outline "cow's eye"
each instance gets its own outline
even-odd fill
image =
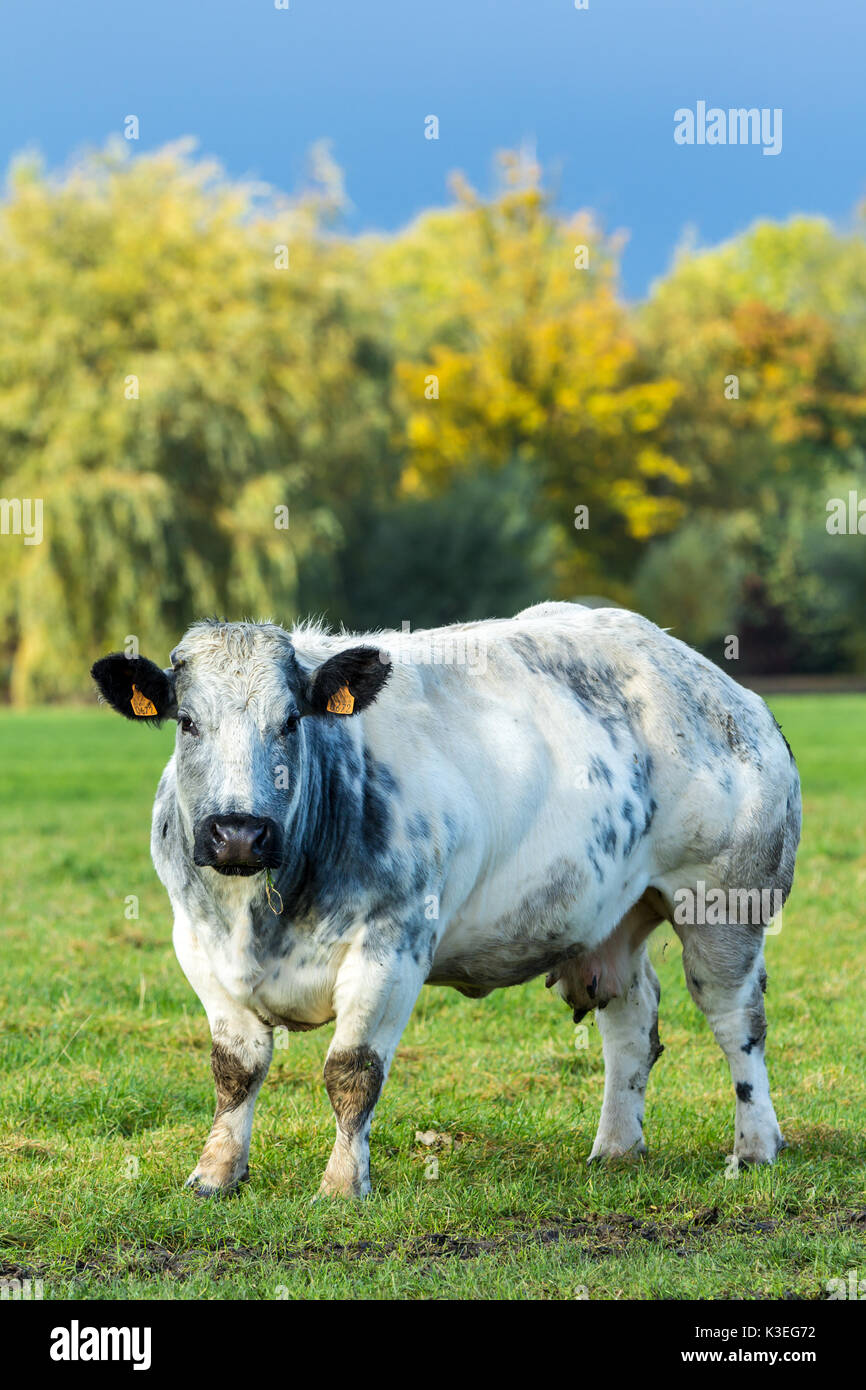
[[[199,732],[197,727],[191,718],[187,716],[183,716],[180,721],[182,732],[195,736],[198,736]]]
[[[300,721],[300,716],[296,714],[292,714],[287,717],[284,724],[283,729],[283,734],[291,734],[297,731]]]

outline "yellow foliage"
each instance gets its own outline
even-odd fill
[[[404,422],[402,487],[405,493],[433,495],[448,488],[455,476],[480,466],[501,466],[516,456],[529,461],[564,526],[575,502],[618,510],[630,535],[644,536],[673,526],[683,509],[668,494],[687,485],[690,471],[650,443],[661,431],[678,389],[674,380],[650,380],[640,364],[638,346],[614,286],[616,243],[605,238],[588,214],[560,221],[533,180],[534,172],[511,160],[505,162],[506,185],[497,199],[486,203],[464,183],[457,184],[458,207],[422,217],[404,235],[379,245],[370,268],[387,300],[400,352],[395,368],[398,409]],[[589,247],[589,268],[575,268],[575,247]],[[437,394],[425,397],[425,382],[437,378]],[[574,580],[566,564],[561,581],[566,588]]]

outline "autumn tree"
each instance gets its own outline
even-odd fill
[[[504,187],[488,202],[458,179],[454,208],[423,215],[404,235],[383,244],[373,269],[393,319],[405,456],[402,487],[409,496],[435,496],[463,472],[520,463],[537,479],[543,519],[559,531],[558,561],[549,583],[550,592],[623,583],[630,568],[629,546],[672,528],[682,517],[688,470],[660,446],[661,428],[678,390],[672,378],[660,379],[643,358],[616,289],[617,242],[605,239],[589,216],[560,220],[538,182],[538,169],[511,155],[502,160]],[[589,508],[588,527],[575,536],[576,507]]]
[[[866,493],[866,241],[861,223],[841,233],[819,218],[795,218],[786,224],[761,223],[718,249],[684,253],[637,314],[636,327],[643,348],[681,387],[663,425],[664,446],[689,469],[689,518],[680,536],[658,542],[639,564],[633,595],[657,621],[676,624],[679,634],[694,642],[711,627],[746,634],[742,662],[750,669],[831,669],[835,662],[862,662],[857,603],[849,603],[863,574],[855,542],[826,536],[826,503],[841,479]],[[685,604],[676,591],[676,575],[687,565],[691,600]]]

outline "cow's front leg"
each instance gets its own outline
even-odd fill
[[[335,988],[336,1029],[324,1066],[325,1085],[336,1117],[336,1139],[320,1188],[320,1195],[358,1197],[370,1192],[369,1137],[372,1115],[389,1070],[392,1059],[423,982],[423,973],[407,951],[376,957],[361,943],[351,948],[338,975]]]
[[[255,1101],[270,1064],[272,1049],[272,1032],[245,1009],[216,1015],[212,1025],[213,1040],[211,1062],[216,1091],[216,1109],[210,1133],[198,1163],[185,1184],[194,1188],[198,1196],[230,1195],[249,1176],[248,1161]]]
[[[216,1092],[216,1109],[210,1133],[198,1163],[186,1182],[201,1197],[212,1197],[231,1194],[248,1176],[248,1159],[255,1101],[270,1064],[273,1046],[272,1029],[249,1010],[232,999],[216,978],[194,931],[184,919],[175,917],[174,943],[180,964],[206,1011],[212,1035],[211,1063]]]

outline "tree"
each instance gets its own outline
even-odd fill
[[[322,234],[315,197],[289,205],[227,181],[215,165],[194,162],[187,147],[173,147],[130,163],[114,150],[87,159],[62,182],[49,181],[32,165],[18,168],[0,215],[0,450],[5,464],[4,496],[43,499],[45,539],[40,546],[3,538],[0,627],[11,695],[19,701],[83,692],[91,658],[132,634],[164,654],[190,619],[208,612],[290,615],[297,597],[298,567],[310,550],[334,549],[341,535],[337,512],[382,469],[393,427],[388,408],[389,360],[352,246]]]
[[[681,257],[671,274],[659,283],[637,319],[642,346],[681,386],[663,429],[665,446],[688,466],[691,475],[690,500],[693,506],[773,508],[780,490],[789,496],[799,484],[820,487],[828,470],[850,467],[866,447],[866,252],[863,236],[842,237],[821,220],[800,218],[784,226],[763,223],[719,249]],[[836,293],[841,264],[852,295],[843,308]]]
[[[451,486],[454,478],[480,464],[499,469],[515,459],[530,469],[538,482],[541,520],[559,529],[559,560],[549,588],[567,592],[625,580],[634,543],[671,529],[683,516],[682,493],[689,471],[660,446],[661,429],[678,390],[673,379],[657,379],[640,352],[614,284],[618,244],[605,239],[588,216],[559,221],[538,185],[538,170],[506,155],[504,189],[488,203],[459,181],[455,208],[424,216],[402,236],[382,245],[374,270],[391,307],[397,351],[398,402],[405,419],[403,489],[406,496],[431,497]],[[573,520],[576,505],[589,507],[589,527],[576,539]]]

